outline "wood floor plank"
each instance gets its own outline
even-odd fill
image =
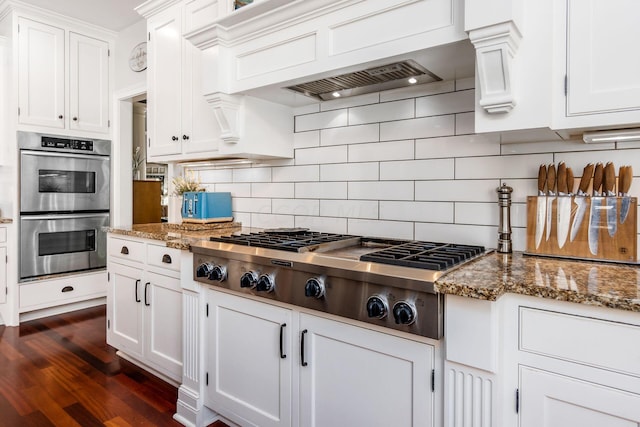
[[[116,355],[115,350],[106,344],[106,308],[102,306],[22,323],[19,327],[0,327],[0,427],[101,426],[125,427],[130,426],[181,426],[173,418],[176,409],[177,389]],[[227,427],[224,423],[216,422],[211,427]]]

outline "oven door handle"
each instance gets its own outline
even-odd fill
[[[103,213],[97,213],[75,214],[65,214],[43,215],[21,215],[19,220],[23,221],[28,220],[28,221],[39,220],[48,220],[71,219],[76,219],[91,218],[104,217],[109,215],[108,211]]]
[[[74,158],[86,160],[88,159],[92,160],[101,161],[109,161],[109,155],[87,154],[61,152],[34,151],[26,150],[21,150],[21,155],[29,155],[37,157]]]

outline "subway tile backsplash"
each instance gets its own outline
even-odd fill
[[[474,134],[474,79],[464,79],[347,98],[301,107],[295,110],[294,159],[289,161],[263,161],[249,168],[199,170],[201,182],[211,191],[230,191],[234,198],[234,217],[246,226],[262,228],[285,227],[306,227],[320,231],[396,238],[441,241],[496,247],[499,216],[496,190],[503,182],[513,187],[511,216],[514,250],[524,250],[526,243],[526,197],[536,194],[538,164],[565,161],[578,178],[587,162],[612,161],[617,165],[630,164],[640,172],[640,144],[611,144],[585,145],[580,140],[560,141],[542,138],[536,142],[512,143],[514,135]],[[633,185],[630,195],[640,197],[640,185]]]

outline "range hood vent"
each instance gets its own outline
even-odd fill
[[[422,84],[443,80],[412,60],[406,60],[385,65],[322,79],[287,87],[288,89],[319,100],[328,100],[343,96],[352,96],[409,86],[413,84]]]

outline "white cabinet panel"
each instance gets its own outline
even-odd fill
[[[19,103],[19,124],[43,126],[54,128],[64,128],[65,100],[65,34],[64,29],[23,18],[19,18],[19,33],[18,58],[19,87],[18,91]]]
[[[567,115],[574,115],[616,111],[640,108],[640,56],[630,52],[626,43],[640,39],[640,4],[634,0],[568,0],[567,56],[568,76]]]
[[[304,362],[308,364],[300,369],[301,426],[333,426],[341,425],[364,426],[430,426],[433,422],[433,396],[429,380],[434,361],[433,347],[412,341],[317,317],[300,314],[300,330],[305,342]]]
[[[210,318],[207,327],[207,369],[209,376],[206,403],[211,407],[228,416],[226,410],[248,422],[261,426],[291,426],[292,363],[291,358],[291,311],[285,309],[214,291],[208,291]],[[290,355],[283,358],[280,352],[280,334],[282,334],[283,351],[282,355]]]
[[[7,294],[7,247],[0,247],[0,304],[5,303]],[[1,230],[5,230],[5,234],[7,229],[0,229]]]
[[[75,130],[83,130],[93,132],[108,132],[109,124],[109,44],[104,41],[76,33],[70,31],[69,36],[70,62],[69,69],[69,85],[70,116],[69,128]]]
[[[111,264],[109,268],[110,278],[109,287],[110,285],[108,315],[109,320],[108,331],[108,343],[117,348],[134,355],[141,356],[143,351],[142,345],[143,341],[143,307],[141,303],[144,290],[142,282],[142,270],[117,264]]]
[[[626,392],[611,388],[543,371],[522,367],[520,371],[521,391],[521,427],[636,427],[640,422],[640,395]]]

